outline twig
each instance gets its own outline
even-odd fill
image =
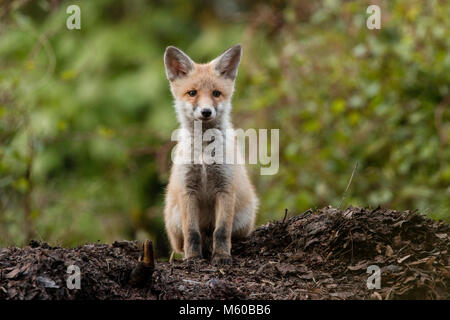
[[[24,226],[25,242],[27,243],[31,240],[33,233],[32,223],[31,221],[32,209],[33,203],[32,205],[33,187],[32,173],[34,158],[34,144],[33,137],[29,123],[29,119],[28,114],[25,118],[25,128],[27,132],[27,137],[28,157],[26,161],[26,165],[25,180],[27,184],[26,189],[24,196]]]
[[[355,173],[358,167],[358,162],[356,162],[350,178],[347,186],[342,197],[338,206],[339,209],[341,209],[341,206],[349,188],[351,184]]]
[[[25,89],[33,90],[38,89],[46,83],[48,82],[50,77],[54,74],[56,63],[56,55],[54,50],[51,44],[49,39],[45,33],[40,34],[37,32],[30,26],[20,20],[15,21],[20,28],[31,34],[36,38],[38,42],[29,54],[28,60],[33,60],[42,47],[48,59],[48,65],[44,75],[38,80],[33,82],[33,84]]]
[[[351,247],[351,262],[353,265],[354,257],[354,252],[353,241],[352,232],[350,231]]]
[[[284,217],[282,223],[284,224],[288,214],[288,210],[286,207]]]
[[[183,279],[183,283],[184,282],[194,285],[206,285],[206,283],[204,283],[197,281],[187,279]]]

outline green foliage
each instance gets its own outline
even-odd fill
[[[171,1],[149,4],[145,1],[63,1],[53,8],[47,1],[13,2],[9,8],[3,7],[0,23],[0,244],[23,244],[29,236],[65,245],[75,245],[86,241],[153,238],[163,254],[167,253],[162,217],[163,197],[170,166],[170,134],[177,125],[162,60],[166,45],[177,45],[198,61],[209,61],[234,43],[243,43],[244,53],[235,93],[233,118],[236,128],[280,128],[280,172],[273,176],[259,176],[257,168],[250,168],[261,200],[259,223],[282,216],[285,208],[297,213],[312,207],[339,205],[356,161],[359,166],[342,205],[385,206],[400,209],[418,209],[435,218],[450,219],[450,109],[450,4],[443,1],[383,1],[381,30],[367,30],[366,23],[368,3],[357,1],[292,1],[270,5],[254,2],[213,1],[206,5],[201,1]],[[66,6],[75,3],[81,7],[81,30],[66,29]],[[27,223],[32,230],[27,234]]]

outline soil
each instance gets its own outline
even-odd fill
[[[232,245],[233,262],[232,266],[214,267],[207,261],[188,261],[176,260],[172,262],[157,261],[150,281],[137,287],[131,285],[130,274],[137,265],[141,247],[138,242],[119,241],[112,244],[89,244],[75,248],[52,247],[42,242],[32,241],[24,248],[9,247],[0,249],[0,299],[450,299],[450,225],[431,220],[415,212],[400,212],[383,208],[369,209],[350,207],[343,211],[329,207],[314,212],[310,210],[300,215],[269,223],[258,228],[244,241]],[[67,268],[71,265],[79,266],[81,274],[81,289],[69,289],[67,285]],[[379,267],[381,277],[380,288],[368,289],[367,282],[372,273],[366,271],[371,264]]]

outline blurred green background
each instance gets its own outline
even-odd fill
[[[258,167],[250,165],[249,170],[261,200],[257,224],[282,217],[286,208],[293,214],[328,205],[338,206],[357,161],[359,165],[342,206],[383,206],[401,210],[416,209],[432,217],[450,221],[450,2],[414,0],[380,1],[235,1],[154,1],[132,0],[66,1],[0,1],[0,245],[24,245],[29,238],[42,239],[53,244],[71,246],[87,242],[150,238],[156,241],[159,256],[167,256],[168,248],[162,219],[163,197],[170,167],[171,135],[177,124],[163,64],[165,46],[176,45],[200,63],[213,59],[231,45],[241,43],[244,49],[233,104],[233,122],[237,128],[280,128],[280,170],[275,176],[260,176]],[[367,8],[371,3],[381,6],[381,31],[366,28]],[[81,30],[66,29],[67,7],[75,3],[81,7]]]

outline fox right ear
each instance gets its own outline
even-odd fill
[[[166,74],[169,81],[173,81],[179,77],[187,75],[194,67],[194,63],[184,52],[177,48],[172,46],[168,46],[165,51],[164,59]]]
[[[223,76],[230,79],[234,80],[237,75],[237,71],[241,58],[242,52],[242,48],[240,44],[235,45],[227,50],[220,56],[211,62],[214,64],[216,70]]]

